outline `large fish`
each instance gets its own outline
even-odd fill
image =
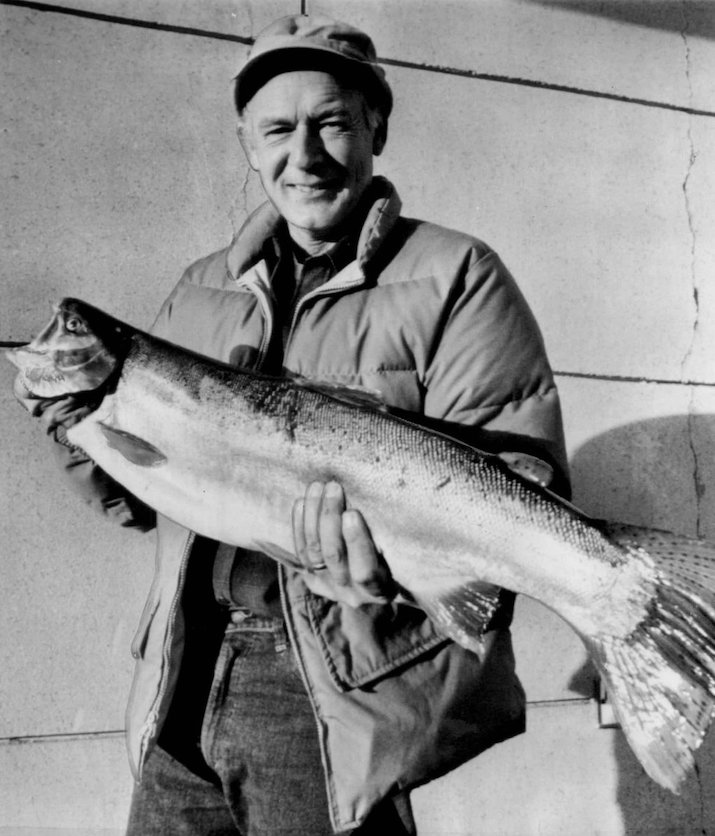
[[[711,721],[715,705],[715,545],[665,532],[594,520],[537,484],[514,473],[500,458],[477,450],[331,388],[229,368],[152,337],[78,300],[64,299],[48,326],[29,344],[7,352],[28,390],[40,399],[93,391],[94,411],[66,432],[68,439],[141,500],[184,526],[218,541],[264,550],[286,563],[295,564],[289,509],[312,480],[337,480],[364,517],[398,584],[414,598],[448,636],[475,650],[498,601],[495,585],[535,598],[564,618],[583,639],[604,681],[625,736],[650,777],[676,792],[693,765],[693,756]]]

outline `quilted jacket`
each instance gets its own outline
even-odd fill
[[[285,367],[303,377],[378,390],[387,404],[485,449],[527,451],[550,462],[565,482],[566,467],[558,396],[537,324],[514,281],[494,251],[475,238],[436,225],[400,216],[400,200],[389,182],[377,177],[372,185],[374,200],[358,240],[357,258],[326,283],[303,298],[295,311],[284,355]],[[488,747],[524,730],[524,694],[515,672],[509,629],[510,595],[486,636],[483,653],[467,651],[438,633],[421,610],[400,604],[355,609],[318,598],[308,591],[297,574],[281,570],[282,603],[291,641],[316,717],[334,828],[355,828],[387,792],[412,787],[445,773]],[[156,519],[77,452],[64,449],[65,463],[87,500],[126,525],[157,528],[156,574],[133,646],[137,666],[127,717],[128,745],[136,774],[158,735],[177,679],[186,620],[192,618],[191,589],[183,589],[188,562],[202,559],[195,535],[165,518]],[[207,356],[246,367],[261,368],[273,334],[273,295],[264,246],[282,223],[272,206],[265,203],[247,221],[230,246],[191,265],[162,307],[152,333]]]

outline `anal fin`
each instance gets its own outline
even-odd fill
[[[447,593],[415,595],[415,600],[428,615],[438,630],[465,648],[479,654],[483,651],[483,637],[500,602],[501,591],[500,587],[478,581],[473,581],[457,586]]]

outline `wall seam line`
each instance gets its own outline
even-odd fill
[[[0,5],[18,7],[40,12],[48,12],[138,28],[144,28],[153,30],[230,41],[250,45],[254,42],[254,38],[228,33],[191,27],[126,17],[38,2],[31,0],[0,0]]]
[[[715,117],[715,111],[701,109],[654,100],[628,96],[555,83],[524,78],[431,64],[424,64],[379,57],[378,61],[385,65],[411,69],[429,71],[491,82],[515,85],[555,92],[560,92],[622,103],[672,111],[694,116]]]
[[[681,105],[560,84],[440,65],[412,62],[404,60],[378,57],[378,62],[386,66],[444,74],[477,80],[582,96],[620,103],[665,110],[696,116],[715,118],[715,112]],[[253,44],[254,38],[210,30],[118,16],[27,0],[0,0],[0,5],[19,7],[41,12],[50,12],[134,27],[229,41],[249,45]]]
[[[76,740],[111,738],[119,737],[124,738],[125,734],[125,730],[106,730],[104,731],[72,732],[62,733],[54,733],[0,737],[0,745],[12,746],[15,745],[25,745],[34,743],[57,742]]]
[[[642,376],[632,376],[579,372],[559,370],[554,370],[553,373],[555,377],[568,377],[613,382],[639,383],[665,385],[715,388],[715,382],[676,379],[658,378],[653,378]]]

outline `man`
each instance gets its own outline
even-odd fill
[[[371,538],[368,524],[337,483],[309,485],[293,511],[295,546],[304,571],[281,571],[269,557],[207,541],[144,508],[65,441],[64,430],[90,407],[73,402],[52,405],[24,402],[45,420],[67,469],[90,501],[125,524],[158,529],[157,573],[133,647],[137,669],[128,716],[130,751],[137,780],[128,834],[242,834],[415,833],[406,792],[524,729],[524,696],[515,672],[509,634],[512,597],[504,592],[479,654],[465,650],[439,634],[421,610],[402,598]],[[508,271],[488,245],[460,233],[400,216],[400,200],[390,182],[373,176],[373,159],[384,147],[393,97],[367,34],[326,18],[300,16],[282,19],[261,32],[236,80],[239,137],[251,166],[259,175],[269,201],[250,217],[229,247],[192,265],[161,309],[153,333],[216,359],[278,375],[285,370],[313,379],[378,390],[388,405],[484,448],[529,451],[555,469],[563,487],[565,464],[558,398],[538,329]]]

